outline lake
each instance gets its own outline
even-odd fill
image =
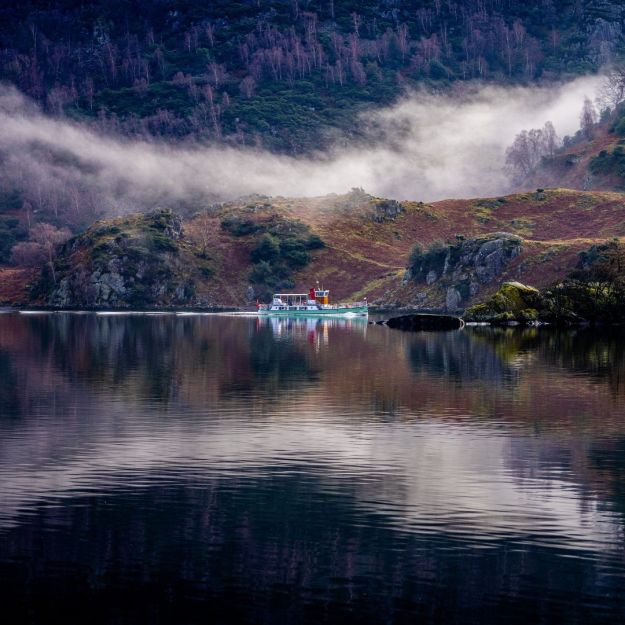
[[[625,619],[625,333],[582,330],[468,328],[448,333],[404,333],[358,320],[258,319],[244,316],[174,315],[18,314],[0,314],[0,584],[3,610],[10,623],[481,623],[618,623]]]

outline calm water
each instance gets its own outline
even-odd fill
[[[0,315],[0,603],[9,623],[481,623],[616,623],[625,621],[625,336],[576,331],[466,329],[460,332],[407,334],[356,321],[259,320],[244,317],[8,313]]]

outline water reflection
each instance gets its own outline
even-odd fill
[[[473,329],[460,332],[407,334],[349,319],[257,319],[199,316],[117,316],[69,315],[0,316],[0,580],[18,601],[45,606],[52,588],[70,588],[73,579],[89,602],[100,602],[102,618],[124,621],[129,615],[105,599],[131,588],[155,609],[152,622],[165,622],[169,610],[190,608],[189,623],[226,606],[234,616],[258,622],[422,619],[426,622],[524,622],[539,618],[615,621],[624,611],[623,478],[625,393],[621,382],[625,365],[619,337],[573,332]]]

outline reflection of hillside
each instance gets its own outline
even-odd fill
[[[57,405],[72,405],[81,391],[112,394],[129,402],[151,405],[161,413],[171,404],[197,410],[228,400],[233,410],[251,400],[261,412],[269,402],[287,407],[296,392],[299,400],[340,413],[358,406],[361,412],[405,418],[415,414],[436,413],[441,418],[475,418],[523,423],[530,427],[552,427],[569,422],[580,412],[605,414],[604,427],[611,428],[625,397],[623,382],[625,359],[619,339],[582,331],[527,330],[475,328],[449,333],[400,333],[354,320],[299,320],[193,316],[3,315],[0,319],[0,365],[6,414],[26,413],[33,402],[53,395]],[[610,384],[614,399],[596,393],[596,384]],[[584,427],[597,427],[592,419]]]
[[[75,621],[122,622],[112,611],[130,596],[142,615],[152,606],[166,622],[200,622],[227,605],[239,621],[268,622],[277,605],[294,622],[334,620],[342,622],[421,621],[427,605],[446,605],[451,591],[454,610],[425,620],[462,624],[474,606],[497,602],[504,594],[521,624],[546,620],[557,602],[560,620],[575,622],[581,605],[599,605],[608,594],[614,599],[596,620],[606,620],[622,607],[623,455],[625,393],[617,383],[622,365],[621,344],[571,333],[474,330],[444,334],[408,334],[377,326],[308,322],[267,323],[240,317],[54,315],[30,317],[5,314],[0,321],[0,584],[37,621],[47,621],[43,615],[71,602]],[[49,580],[61,569],[68,572],[57,592],[51,594]],[[574,600],[559,601],[573,586]]]
[[[542,339],[540,345],[540,358],[554,366],[568,370],[578,375],[591,378],[598,382],[606,380],[614,394],[625,395],[625,331],[613,328],[608,330],[581,329],[557,333],[547,333]]]
[[[490,343],[476,340],[470,332],[436,333],[418,333],[410,344],[408,355],[410,363],[416,373],[425,372],[431,375],[447,377],[464,384],[473,384],[478,380],[494,386],[501,386],[505,383],[512,384],[518,377],[515,372]]]
[[[513,540],[492,541],[488,549],[477,549],[471,538],[432,533],[421,535],[396,531],[381,518],[354,507],[350,496],[329,494],[314,478],[300,475],[269,474],[261,479],[251,475],[209,480],[190,488],[176,483],[165,486],[149,485],[135,493],[111,492],[106,497],[72,498],[62,507],[43,508],[12,531],[11,541],[0,541],[0,562],[25,553],[37,553],[36,567],[22,562],[0,568],[5,598],[13,605],[22,602],[33,622],[48,622],[57,605],[71,605],[74,622],[121,623],[130,610],[142,615],[141,622],[219,622],[270,623],[283,613],[294,623],[343,623],[418,622],[464,624],[479,606],[494,605],[506,596],[506,612],[517,614],[505,622],[514,624],[542,622],[546,615],[554,614],[546,622],[579,622],[579,610],[593,603],[593,618],[584,622],[607,622],[622,606],[622,586],[618,575],[604,575],[605,561],[597,561],[592,552],[578,551],[573,558],[553,546],[536,546],[530,554]],[[57,574],[59,565],[75,576],[50,595],[46,582]],[[494,609],[469,622],[500,623]],[[451,606],[432,614],[431,605]],[[47,539],[40,541],[42,528]]]
[[[608,331],[599,329],[585,328],[558,329],[552,328],[493,328],[475,327],[468,330],[472,337],[489,346],[491,352],[499,361],[501,367],[516,367],[519,362],[532,360],[544,366],[558,370],[564,370],[594,381],[606,380],[615,394],[622,394],[625,389],[625,350],[621,349],[625,341],[625,332],[613,328]]]

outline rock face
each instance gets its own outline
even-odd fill
[[[414,281],[442,294],[446,310],[451,311],[460,310],[465,302],[476,295],[484,285],[492,284],[501,274],[513,259],[522,252],[523,240],[518,236],[503,232],[471,239],[459,238],[455,245],[441,244],[431,246],[427,251],[415,250],[410,259],[409,273]]]
[[[372,220],[378,223],[381,223],[385,221],[395,221],[405,210],[401,203],[395,200],[389,199],[378,199],[376,198],[371,201],[373,211]]]
[[[110,222],[98,222],[84,233],[66,243],[61,249],[56,264],[57,283],[53,283],[47,271],[42,276],[38,288],[45,304],[57,307],[108,308],[158,307],[195,304],[196,278],[201,271],[210,272],[210,267],[202,267],[207,262],[190,255],[185,245],[181,219],[172,212],[162,210],[143,215],[136,215]]]

